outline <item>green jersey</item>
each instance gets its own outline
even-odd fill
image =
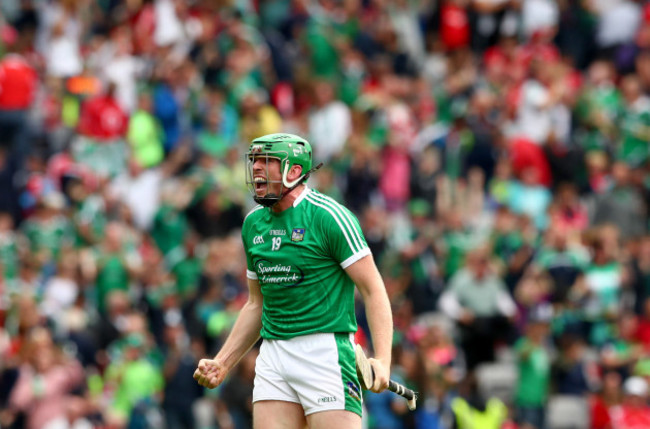
[[[519,372],[519,380],[516,392],[516,405],[527,407],[543,405],[547,400],[550,381],[550,359],[547,351],[540,345],[536,345],[526,338],[522,338],[516,343],[515,348],[519,356],[518,362]],[[527,358],[523,358],[524,352],[528,352]]]
[[[623,104],[620,92],[614,85],[605,85],[598,87],[587,88],[578,101],[575,112],[580,126],[576,138],[579,143],[585,151],[600,150],[605,149],[610,143],[611,136],[607,136],[603,134],[603,127],[611,132],[611,128],[615,125],[622,112]],[[610,125],[598,127],[599,117]]]
[[[23,224],[22,229],[30,244],[30,250],[35,253],[43,251],[48,251],[51,259],[55,259],[59,256],[61,249],[67,245],[72,245],[74,242],[74,231],[69,221],[66,217],[58,215],[47,219],[43,219],[35,218],[26,220]]]
[[[630,165],[635,166],[643,165],[647,160],[649,156],[649,145],[648,140],[650,136],[650,99],[646,97],[642,97],[634,103],[624,109],[620,119],[620,127],[622,135],[621,143],[618,149],[618,157]]]
[[[2,267],[2,273],[5,280],[11,280],[17,278],[19,263],[19,235],[12,231],[0,233],[0,264]]]
[[[261,336],[266,339],[286,339],[313,333],[355,332],[357,328],[354,309],[354,284],[344,270],[358,260],[371,254],[356,217],[347,209],[330,198],[316,191],[306,188],[290,208],[278,213],[261,206],[254,208],[245,219],[242,230],[242,237],[247,259],[247,277],[259,281],[263,298],[262,328]]]
[[[73,216],[73,220],[77,228],[88,225],[93,237],[98,239],[104,235],[107,220],[106,207],[102,198],[98,195],[91,195],[78,205]],[[92,244],[77,230],[76,243],[79,247]]]
[[[182,246],[186,234],[189,228],[186,216],[183,212],[168,204],[163,203],[154,217],[154,221],[151,234],[157,246],[165,256],[178,247]]]
[[[103,313],[106,309],[106,297],[111,291],[116,290],[128,291],[130,282],[129,276],[124,255],[117,253],[111,253],[100,250],[97,253],[97,259],[98,271],[96,279],[96,284],[97,304],[99,311]]]
[[[585,309],[590,315],[598,317],[606,312],[613,311],[617,311],[620,304],[620,290],[622,286],[622,277],[623,267],[617,262],[612,262],[601,265],[598,265],[592,262],[585,270],[586,283],[589,289],[592,293],[592,300],[589,306]]]

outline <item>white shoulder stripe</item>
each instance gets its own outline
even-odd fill
[[[340,228],[349,246],[353,253],[357,253],[361,249],[357,249],[353,244],[348,235],[347,229],[342,225],[340,220],[338,216],[334,213],[332,209],[323,204],[319,203],[319,202],[312,198],[312,193],[306,196],[305,200],[316,206],[324,209],[329,212]]]
[[[253,213],[265,207],[261,205],[258,205],[255,207],[247,213],[244,219],[244,220]]]
[[[310,189],[306,184],[305,187],[303,191],[301,193],[296,199],[293,203],[293,207],[297,207],[300,203],[305,197],[307,195],[312,192],[311,191]]]
[[[337,202],[333,199],[324,195],[315,193],[309,194],[314,197],[319,201],[327,205],[337,212],[342,219],[345,224],[349,229],[351,235],[356,245],[361,249],[365,247],[364,242],[359,232],[355,226],[354,220],[346,210]]]
[[[313,194],[319,196],[322,200],[330,202],[333,206],[337,207],[344,216],[348,219],[353,230],[358,239],[361,244],[361,247],[363,247],[363,240],[361,235],[359,231],[355,226],[355,221],[348,210],[341,204],[339,203],[331,197],[323,194],[317,194]]]

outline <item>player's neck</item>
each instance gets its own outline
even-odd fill
[[[294,202],[300,195],[304,191],[306,184],[301,184],[294,188],[288,193],[276,204],[272,207],[272,211],[278,213],[283,211],[293,206]]]

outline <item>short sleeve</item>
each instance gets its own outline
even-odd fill
[[[371,253],[363,234],[357,218],[349,210],[337,203],[330,203],[326,201],[322,201],[322,208],[324,209],[322,220],[323,235],[326,241],[326,246],[329,253],[340,265],[344,269]]]

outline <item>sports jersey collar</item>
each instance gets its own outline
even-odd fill
[[[297,207],[298,205],[306,196],[311,190],[310,189],[306,184],[305,187],[302,193],[297,197],[293,203],[293,207]]]

